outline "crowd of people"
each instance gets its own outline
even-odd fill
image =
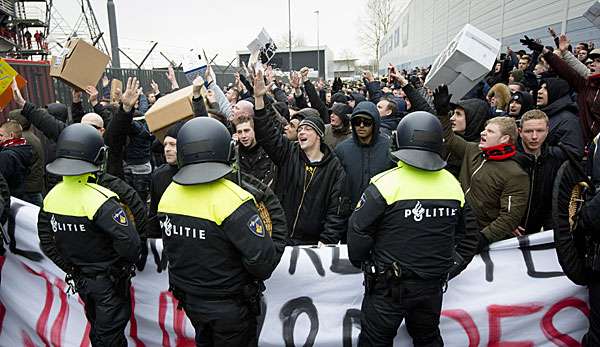
[[[436,173],[443,168],[452,175],[443,178],[444,185],[463,188],[447,194],[462,203],[446,209],[461,209],[462,236],[452,240],[454,255],[443,253],[444,262],[437,264],[446,281],[466,267],[474,255],[486,249],[492,242],[553,229],[552,193],[559,168],[567,161],[583,166],[594,183],[600,181],[595,148],[600,127],[600,51],[583,42],[572,46],[566,35],[555,35],[555,48],[526,37],[521,41],[527,50],[514,51],[509,48],[498,59],[490,73],[465,96],[455,101],[444,84],[432,90],[424,86],[428,68],[400,71],[390,63],[386,75],[378,78],[366,70],[361,81],[310,81],[306,67],[284,79],[275,76],[271,67],[241,69],[232,85],[220,88],[209,65],[205,74],[193,80],[194,121],[173,123],[160,140],[149,131],[143,114],[161,97],[180,88],[170,67],[169,72],[170,90],[161,91],[156,83],[142,87],[134,76],[129,78],[118,100],[112,103],[91,86],[82,91],[74,90],[70,118],[67,105],[55,103],[40,107],[24,99],[15,84],[12,95],[19,106],[0,127],[0,184],[0,192],[6,206],[10,195],[42,207],[38,226],[42,250],[69,275],[76,267],[54,243],[52,214],[66,213],[52,187],[65,190],[73,175],[116,193],[124,208],[112,216],[124,228],[131,218],[141,241],[120,244],[117,257],[136,263],[132,249],[144,254],[146,238],[164,238],[164,233],[187,222],[176,209],[191,197],[174,188],[173,182],[184,186],[212,182],[223,177],[251,192],[249,197],[226,184],[213,189],[239,200],[230,211],[188,212],[194,217],[210,215],[214,224],[235,229],[239,214],[248,214],[244,202],[253,198],[269,211],[247,225],[254,234],[264,238],[264,227],[272,237],[274,246],[259,243],[260,260],[242,252],[244,267],[259,280],[269,277],[286,245],[323,245],[349,242],[350,261],[362,268],[372,250],[363,248],[378,237],[377,228],[401,228],[381,222],[388,214],[387,206],[400,199],[384,189],[391,176],[381,173],[393,172],[397,180],[421,177],[406,166]],[[208,326],[201,313],[214,308],[194,305],[189,291],[207,278],[188,273],[186,261],[175,255],[184,247],[174,241],[166,245],[173,268],[172,290],[180,297],[197,333],[211,331],[216,340],[221,326]],[[74,123],[86,124],[102,144],[89,151],[98,157],[89,159],[83,140],[72,136]],[[198,171],[182,169],[202,163],[199,156],[208,156],[208,151],[234,165],[232,170],[217,166]],[[432,280],[430,271],[414,261],[405,261],[399,270],[409,278]],[[409,329],[415,343],[438,345],[437,323],[432,329]],[[58,166],[47,166],[67,157],[94,163],[93,169],[64,171]],[[419,151],[440,153],[423,161],[406,154],[408,138],[413,138]],[[403,215],[417,221],[430,213],[426,201],[420,201]],[[429,122],[423,127],[436,127],[439,120],[443,146],[433,147],[435,131],[414,129],[415,119]],[[600,345],[599,322],[592,321],[584,342],[588,346]],[[119,341],[120,332],[97,330],[91,341]],[[589,282],[592,311],[597,310],[598,280],[595,274]],[[220,137],[218,149],[198,136],[212,128]],[[596,216],[589,208],[582,213],[582,225],[597,229]],[[429,243],[407,251],[417,257],[433,252]],[[34,127],[51,143],[58,143],[55,150],[43,148]],[[107,320],[126,322],[127,313],[119,312]],[[377,345],[372,335],[361,340],[364,345]],[[234,246],[244,242],[245,235],[232,236]],[[86,111],[81,100],[85,94],[93,110]],[[114,232],[122,242],[131,231]],[[100,211],[106,206],[104,198],[93,206]],[[212,197],[198,191],[195,196],[211,201]],[[261,288],[253,288],[249,298],[255,299]],[[399,133],[405,131],[411,118],[411,133]],[[433,214],[451,213],[431,208]],[[217,299],[233,293],[223,291]],[[224,141],[221,128],[227,130]],[[219,256],[208,252],[207,258]]]

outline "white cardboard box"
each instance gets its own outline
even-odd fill
[[[501,43],[497,40],[480,30],[467,23],[465,26],[438,56],[432,65],[432,67],[426,79],[425,84],[428,88],[433,89],[442,84],[446,84],[452,97],[452,101],[455,102],[459,100],[481,80],[485,76],[489,73],[493,66],[500,49]]]
[[[600,27],[600,2],[596,0],[591,7],[590,6],[583,15],[586,18],[596,27]]]

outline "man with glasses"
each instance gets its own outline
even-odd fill
[[[368,185],[371,178],[379,173],[394,167],[394,163],[391,158],[389,150],[390,146],[390,139],[379,132],[381,120],[379,111],[374,103],[367,101],[363,101],[358,104],[351,115],[352,138],[348,139],[341,143],[336,147],[335,151],[343,166],[347,175],[345,186],[346,195],[350,197],[350,203],[352,207],[356,206],[359,199],[364,190]]]

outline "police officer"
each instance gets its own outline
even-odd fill
[[[251,194],[224,177],[233,170],[230,164],[234,156],[234,147],[229,133],[223,124],[211,118],[202,117],[190,120],[179,131],[177,141],[177,160],[179,169],[159,202],[158,216],[169,265],[169,275],[170,289],[179,301],[195,329],[197,346],[257,346],[257,319],[263,280],[269,277],[277,264],[275,247],[260,217]]]
[[[93,346],[127,346],[124,330],[130,316],[130,298],[129,294],[130,278],[134,269],[133,265],[139,256],[140,240],[133,224],[118,201],[118,196],[111,190],[90,182],[94,174],[100,171],[105,158],[106,150],[101,136],[92,126],[84,124],[75,124],[66,127],[60,135],[57,144],[56,159],[47,165],[46,170],[51,173],[63,177],[63,181],[55,186],[46,197],[38,219],[38,232],[41,239],[53,241],[41,243],[42,251],[67,274],[67,283],[73,283],[85,305],[86,316],[91,325],[90,339]]]
[[[441,156],[443,134],[441,125],[437,118],[430,113],[419,111],[404,117],[397,127],[396,133],[397,151],[391,153],[399,159],[397,166],[374,177],[360,199],[349,221],[348,246],[349,258],[355,266],[362,266],[365,273],[365,293],[362,305],[361,332],[359,338],[359,346],[391,346],[401,322],[406,318],[406,326],[415,346],[442,346],[443,342],[438,328],[442,299],[443,287],[449,276],[453,276],[466,266],[475,252],[477,242],[476,223],[468,223],[469,231],[465,231],[464,218],[468,216],[474,222],[472,215],[465,207],[463,193],[459,183],[450,173],[443,169],[446,164]]]

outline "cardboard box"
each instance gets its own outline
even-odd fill
[[[167,129],[173,124],[181,120],[191,119],[193,116],[192,97],[192,90],[193,86],[188,86],[188,87],[181,89],[169,94],[160,97],[146,113],[145,117],[149,130],[162,142],[163,142]]]
[[[500,49],[501,43],[492,37],[471,25],[467,24],[456,36],[439,55],[434,62],[430,71],[426,79],[425,84],[428,88],[433,89],[442,84],[446,84],[452,97],[452,102],[457,102],[479,82],[484,77],[490,72],[498,55]]]
[[[7,106],[11,102],[13,98],[12,88],[11,86],[13,79],[17,78],[16,79],[18,87],[22,92],[27,83],[25,79],[16,72],[4,59],[0,59],[0,110]]]
[[[598,1],[597,1],[592,4],[592,6],[587,9],[583,16],[584,17],[590,21],[594,26],[599,27],[600,27],[600,2]]]
[[[102,76],[109,61],[111,58],[83,40],[76,38],[68,41],[59,55],[52,57],[50,72],[50,76],[55,77],[63,81],[70,86],[78,90],[82,90],[86,87],[90,85],[96,86]]]
[[[120,96],[123,92],[123,82],[117,79],[112,79],[111,83],[110,96],[110,102],[113,103],[118,103],[120,100]]]

